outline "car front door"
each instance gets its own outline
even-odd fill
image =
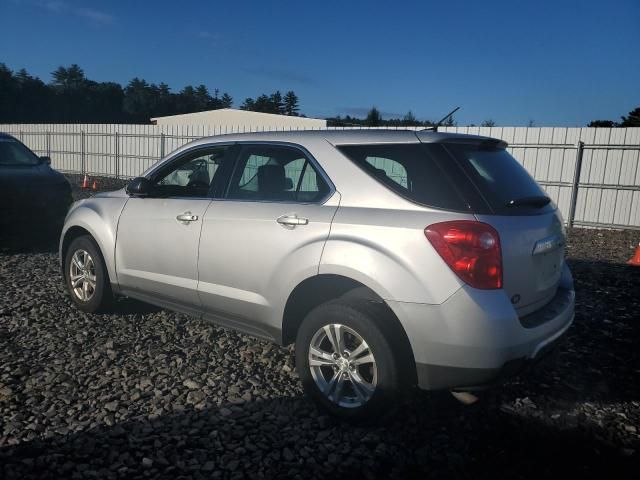
[[[339,197],[310,155],[298,147],[269,144],[249,144],[241,147],[225,199],[214,199],[204,217],[198,260],[199,276],[198,288],[205,315],[222,323],[258,336],[276,339],[281,327],[281,307],[286,301],[286,297],[301,279],[317,274],[323,247],[328,237],[332,218],[338,206]]]
[[[119,220],[116,244],[116,267],[119,285],[123,293],[143,299],[147,298],[188,310],[201,310],[197,287],[198,276],[197,265],[198,247],[203,219],[217,184],[223,180],[225,165],[233,151],[231,146],[210,146],[185,152],[151,175],[152,187],[149,196],[129,198]]]

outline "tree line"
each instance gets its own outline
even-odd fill
[[[414,114],[410,111],[401,118],[392,118],[384,119],[377,107],[373,106],[368,112],[366,118],[359,118],[348,115],[343,117],[339,116],[327,118],[327,125],[337,127],[363,126],[372,127],[392,126],[396,127],[407,126],[423,126],[427,127],[434,126],[434,122],[427,120],[421,121],[416,118]],[[454,125],[453,115],[447,119],[446,125],[450,126]]]
[[[640,127],[640,107],[636,107],[625,116],[621,116],[621,121],[617,122],[612,120],[597,120],[591,121],[588,125],[588,127],[606,127],[610,128],[625,127]]]
[[[153,84],[136,77],[124,87],[116,82],[98,82],[88,79],[82,69],[76,64],[66,67],[61,66],[53,72],[50,83],[43,82],[40,78],[32,76],[24,68],[14,72],[4,64],[0,62],[0,123],[150,123],[149,118],[233,107],[234,99],[226,92],[221,94],[217,88],[211,93],[206,85],[188,86],[174,94],[166,83]],[[270,95],[262,94],[255,99],[247,98],[240,108],[247,110],[288,115],[299,115],[299,102],[295,92],[289,91],[284,96],[278,91]]]

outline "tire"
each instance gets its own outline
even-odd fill
[[[398,353],[394,351],[393,333],[385,321],[388,314],[381,305],[362,299],[339,299],[320,305],[309,313],[298,330],[295,347],[296,367],[306,393],[324,410],[335,416],[348,420],[364,420],[383,417],[393,412],[405,386],[401,370],[402,366]],[[338,332],[343,339],[345,351],[337,359],[334,346]],[[368,348],[363,350],[359,340],[365,341]],[[329,338],[332,334],[334,341]]]
[[[108,310],[112,303],[113,297],[111,286],[105,263],[99,248],[93,238],[87,235],[79,237],[73,240],[66,251],[64,265],[64,273],[67,287],[73,303],[82,311],[90,313],[102,312]],[[72,275],[79,283],[73,284]],[[87,269],[82,269],[84,263]],[[87,284],[86,290],[82,287]],[[78,280],[78,275],[83,276]]]

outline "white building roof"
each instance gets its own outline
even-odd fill
[[[314,128],[322,128],[326,127],[326,120],[320,119],[274,114],[226,108],[185,114],[151,118],[152,122],[158,125],[206,125],[220,127],[230,127],[251,129],[272,128],[303,128],[307,129]]]

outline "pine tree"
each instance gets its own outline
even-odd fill
[[[284,97],[284,114],[291,116],[298,116],[299,107],[298,102],[298,98],[294,91],[288,91]]]
[[[382,122],[382,118],[380,113],[378,109],[374,106],[368,113],[366,120],[366,125],[371,126],[380,126]]]
[[[221,101],[221,108],[230,108],[233,104],[233,99],[229,94],[225,92],[222,96]]]
[[[410,109],[405,115],[402,120],[402,125],[407,126],[413,126],[418,124],[416,117],[414,115]]]
[[[284,106],[282,96],[279,90],[270,95],[269,99],[271,104],[268,113],[281,114],[285,113],[284,110]]]

